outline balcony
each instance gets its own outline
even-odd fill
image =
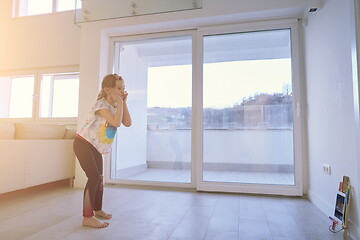
[[[204,139],[203,148],[203,180],[213,182],[226,182],[283,185],[294,185],[294,170],[293,143],[292,139],[293,133],[292,129],[269,129],[259,128],[257,129],[221,129],[205,130],[203,134]],[[191,183],[191,130],[186,130],[166,129],[162,130],[151,128],[147,132],[147,154],[146,161],[135,166],[130,167],[119,159],[115,175],[112,177],[123,179],[145,181]]]

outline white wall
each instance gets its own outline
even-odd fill
[[[73,24],[73,13],[69,12],[11,19],[12,7],[12,0],[0,0],[0,71],[74,65],[80,64],[80,82],[79,125],[83,124],[99,90],[99,83],[104,75],[108,72],[109,36],[137,33],[143,33],[195,28],[197,26],[281,18],[298,16],[306,4],[306,0],[291,1],[285,0],[270,1],[266,0],[228,0],[224,1],[214,0],[203,0],[203,9],[197,10],[126,18],[81,24],[81,29]],[[309,197],[321,210],[330,215],[334,206],[335,194],[338,183],[343,175],[349,175],[353,186],[353,210],[350,217],[353,224],[357,229],[351,228],[350,232],[359,231],[359,187],[358,156],[356,155],[354,141],[354,120],[350,52],[349,1],[324,0],[324,7],[308,17],[309,23],[305,28],[306,72],[309,112]],[[87,179],[78,165],[76,172],[77,187],[82,186]],[[332,165],[332,176],[322,174],[322,166],[324,162]],[[360,239],[358,234],[354,239]]]
[[[59,66],[78,65],[80,61],[80,28],[73,23],[74,13],[71,11],[53,14],[46,14],[35,16],[16,18],[12,18],[12,0],[1,0],[0,5],[0,71],[5,70],[15,70]]]
[[[99,83],[104,75],[108,74],[109,68],[109,47],[110,37],[137,34],[172,31],[182,29],[193,29],[200,26],[205,26],[213,24],[235,23],[254,20],[273,19],[292,17],[297,17],[301,15],[306,4],[306,0],[297,1],[279,0],[275,1],[259,0],[247,0],[243,1],[233,0],[227,0],[226,4],[217,0],[204,0],[202,9],[198,10],[167,13],[107,20],[85,23],[81,23],[80,76],[80,88],[79,111],[78,125],[82,125],[99,89]],[[82,187],[85,182],[85,176],[77,164],[76,173],[75,186]],[[106,7],[102,9],[106,12]]]
[[[355,142],[355,127],[352,80],[351,57],[350,10],[349,1],[326,0],[323,7],[317,12],[308,15],[308,26],[304,28],[305,59],[308,111],[309,186],[309,196],[312,202],[327,215],[333,215],[335,203],[335,198],[339,183],[344,175],[349,175],[353,190],[350,218],[352,225],[350,229],[355,240],[360,238],[358,234],[359,224],[359,208],[358,204],[359,192],[357,167],[359,158],[357,154]],[[322,168],[324,162],[331,165],[331,175],[324,175]]]

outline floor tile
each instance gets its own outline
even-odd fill
[[[108,227],[103,229],[95,229],[82,226],[82,202],[83,190],[64,187],[36,190],[28,190],[13,194],[0,195],[0,211],[2,215],[0,219],[0,240],[100,240],[104,239],[135,240],[295,240],[342,240],[342,232],[335,234],[331,233],[328,229],[330,222],[327,217],[309,201],[303,198],[266,196],[239,194],[169,191],[137,189],[128,189],[116,187],[106,187],[104,195],[104,209],[111,212],[113,216]]]
[[[205,240],[239,240],[238,231],[232,231],[220,230],[208,229],[206,232],[204,239]]]

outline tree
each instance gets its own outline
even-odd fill
[[[291,104],[292,102],[292,95],[288,94],[278,93],[271,94],[265,93],[260,93],[253,96],[249,96],[248,98],[244,98],[243,102],[240,104],[241,106],[250,105],[276,105]]]

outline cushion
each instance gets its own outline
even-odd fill
[[[65,131],[65,126],[63,125],[48,124],[30,123],[15,123],[15,139],[61,139],[64,137]]]
[[[65,131],[64,139],[74,139],[77,133],[77,132],[76,128],[69,128],[67,127]]]
[[[0,123],[0,139],[14,139],[15,131],[15,127],[14,123]]]

